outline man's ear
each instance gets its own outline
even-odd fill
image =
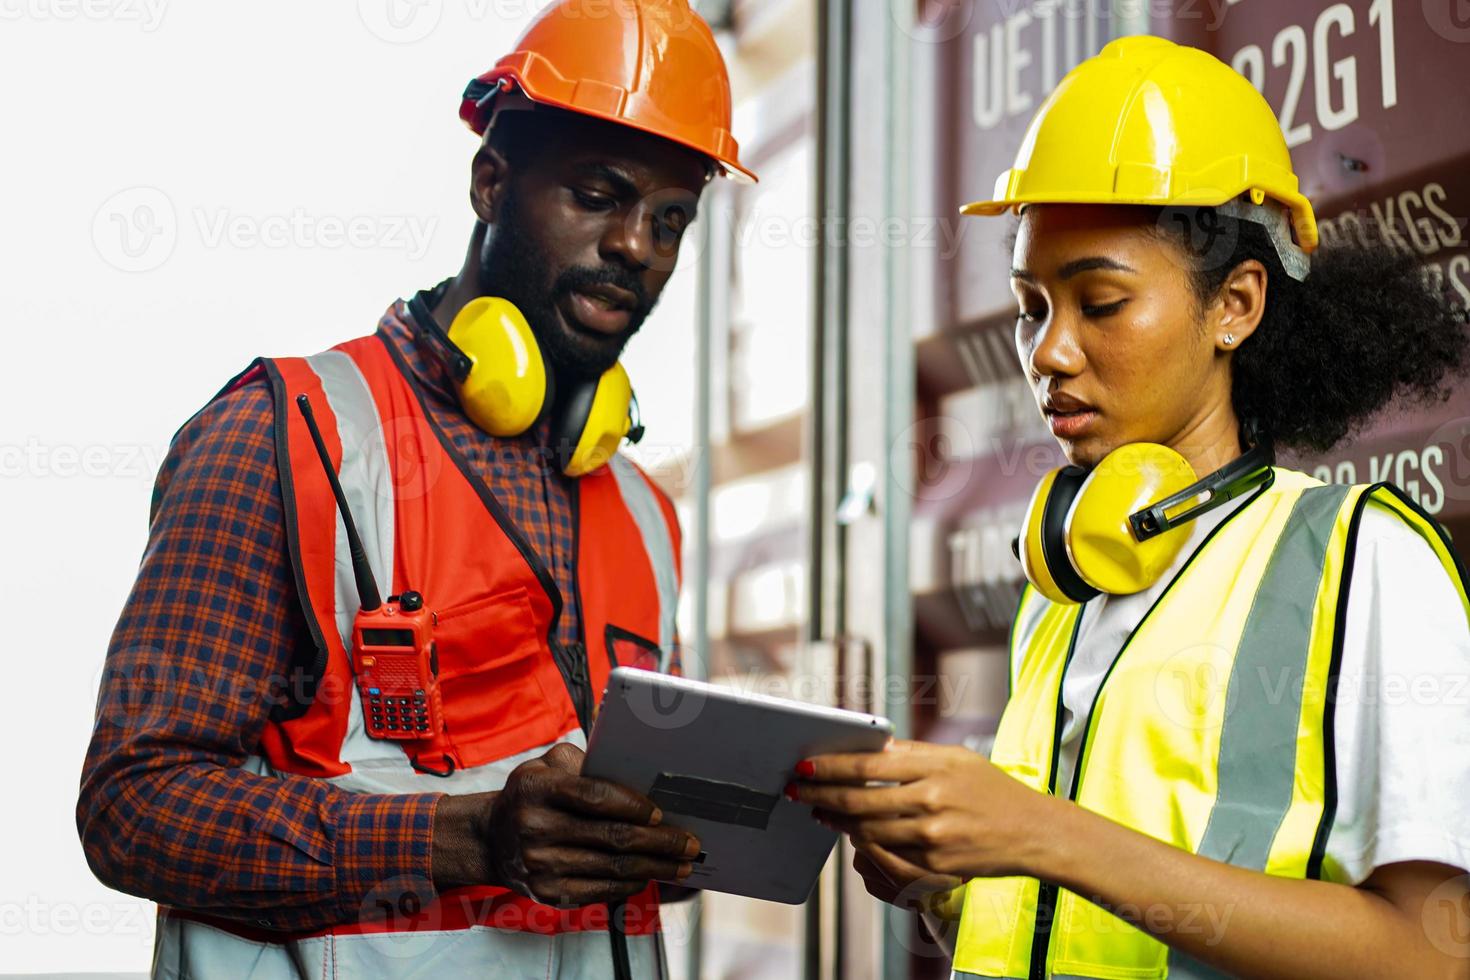
[[[500,202],[505,194],[510,175],[510,164],[500,150],[487,142],[480,147],[472,162],[471,205],[478,219],[489,225],[495,224]]]

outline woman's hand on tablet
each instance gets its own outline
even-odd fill
[[[813,817],[848,835],[861,855],[895,887],[894,896],[917,901],[925,895],[951,889],[967,878],[1029,873],[1047,822],[1045,808],[1052,801],[1004,773],[979,754],[960,747],[894,740],[882,752],[821,755],[798,765],[795,798],[814,807]],[[872,878],[859,867],[871,891]]]

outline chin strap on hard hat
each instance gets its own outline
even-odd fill
[[[535,103],[518,90],[512,78],[504,77],[488,84],[477,79],[470,82],[466,89],[463,97],[474,102],[476,111],[482,114],[485,120],[483,133],[487,137],[491,133],[500,113],[504,111],[529,111],[535,107]]]
[[[1310,256],[1293,240],[1288,208],[1269,200],[1256,203],[1244,195],[1215,207],[1217,213],[1242,221],[1254,223],[1265,229],[1283,267],[1288,276],[1299,282],[1304,281],[1310,272]]]

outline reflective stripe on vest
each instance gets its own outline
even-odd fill
[[[155,980],[261,980],[265,978],[320,978],[324,980],[377,980],[394,977],[473,978],[556,978],[560,980],[608,980],[615,975],[606,932],[546,934],[530,931],[506,931],[479,925],[454,931],[426,930],[382,936],[325,935],[284,944],[271,942],[263,935],[255,943],[214,925],[170,915],[159,918],[152,973]],[[669,976],[657,935],[628,936],[631,977],[648,978]]]
[[[1055,748],[1062,726],[1060,692],[1084,607],[1053,605],[1029,588],[1022,598],[1012,643],[1013,692],[997,733],[991,761],[1036,790],[1069,796],[1083,807],[1155,838],[1223,862],[1283,877],[1334,877],[1322,861],[1334,803],[1330,689],[1336,674],[1358,524],[1369,502],[1394,511],[1429,543],[1457,586],[1470,618],[1462,568],[1437,525],[1391,485],[1325,486],[1302,474],[1278,468],[1273,482],[1229,516],[1201,543],[1126,641],[1096,694],[1070,787],[1056,787]],[[1170,950],[1157,939],[1068,890],[1043,887],[1033,878],[972,879],[964,888],[954,967],[956,977],[1079,977],[1123,980],[1219,977],[1218,971]],[[1171,929],[1211,929],[1210,910],[1202,903],[1195,922],[1172,921]]]
[[[292,565],[308,622],[323,649],[323,668],[309,707],[297,717],[271,721],[248,771],[318,777],[350,793],[464,793],[499,790],[512,769],[562,741],[586,747],[570,690],[550,647],[563,600],[550,574],[495,497],[433,424],[407,369],[381,338],[371,335],[310,358],[257,362],[270,379],[275,399],[277,455]],[[286,935],[192,913],[161,908],[154,975],[287,977],[355,975],[385,977],[433,972],[576,977],[612,976],[605,906],[559,911],[494,887],[452,888],[430,901],[430,883],[407,875],[369,896],[358,919],[315,932]],[[584,625],[597,624],[577,662],[581,683],[597,697],[616,656],[604,631],[658,651],[671,648],[678,587],[678,531],[672,508],[633,464],[615,456],[615,464],[576,482],[576,580]],[[307,393],[382,594],[418,589],[434,613],[446,730],[413,744],[368,738],[349,659],[353,621],[359,606],[345,535],[327,479],[293,399]],[[633,975],[657,976],[660,953],[657,887],[652,885],[626,903],[629,956],[645,968]],[[413,913],[395,921],[382,919],[376,898]],[[424,768],[453,771],[443,778],[414,769],[415,758]]]
[[[658,643],[661,653],[659,669],[666,670],[673,646],[679,586],[676,562],[672,560],[675,552],[668,528],[669,523],[645,477],[623,456],[614,456],[609,464],[624,503],[637,525],[653,571],[660,604]]]

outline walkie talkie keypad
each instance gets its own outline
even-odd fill
[[[369,704],[370,718],[374,728],[385,728],[389,731],[398,731],[418,733],[426,733],[430,730],[428,702],[426,692],[421,689],[415,690],[411,696],[384,696],[379,688],[371,688],[369,692]]]

